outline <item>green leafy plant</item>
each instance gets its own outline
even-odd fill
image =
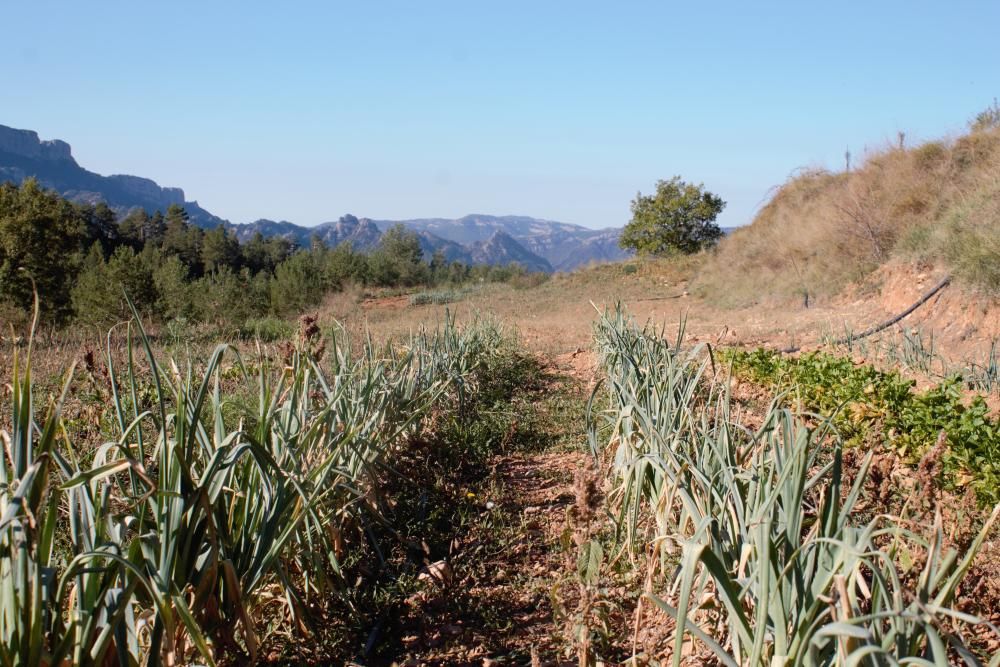
[[[935,443],[940,433],[945,432],[949,449],[944,459],[944,482],[952,486],[970,482],[983,506],[990,506],[1000,499],[1000,431],[983,398],[978,396],[966,401],[963,395],[964,380],[956,374],[924,392],[915,392],[913,382],[903,378],[896,372],[882,372],[869,365],[856,365],[849,359],[818,352],[793,357],[758,348],[752,351],[728,350],[723,357],[732,363],[735,372],[755,382],[787,391],[805,407],[829,418],[850,445],[877,440],[915,461]]]

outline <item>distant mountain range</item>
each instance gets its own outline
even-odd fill
[[[0,182],[9,181],[20,183],[31,176],[72,201],[94,204],[103,201],[121,215],[137,207],[151,213],[177,203],[185,207],[192,223],[204,228],[213,228],[221,224],[232,230],[242,242],[259,232],[265,236],[282,236],[300,245],[308,245],[315,235],[330,247],[346,241],[361,251],[375,247],[384,231],[395,224],[401,224],[416,233],[427,256],[439,251],[449,260],[474,264],[505,265],[516,263],[531,271],[567,271],[590,263],[617,261],[630,255],[618,246],[619,228],[595,230],[576,225],[521,216],[468,215],[458,219],[373,220],[346,214],[333,222],[307,227],[288,222],[262,219],[250,223],[234,224],[205,210],[195,201],[186,201],[183,189],[162,187],[150,179],[128,175],[103,176],[84,169],[73,158],[70,144],[59,140],[41,141],[36,132],[0,126]]]

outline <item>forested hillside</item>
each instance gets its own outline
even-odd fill
[[[0,306],[11,320],[23,319],[29,313],[36,289],[46,318],[53,322],[78,321],[105,326],[127,317],[125,293],[135,301],[141,312],[167,322],[238,324],[269,315],[293,315],[319,303],[326,294],[339,290],[347,283],[385,287],[403,287],[503,280],[526,273],[521,267],[474,266],[447,260],[441,252],[427,256],[417,235],[399,226],[388,229],[368,252],[355,249],[349,239],[331,248],[318,237],[303,248],[280,236],[264,237],[260,232],[241,244],[231,230],[221,226],[205,230],[192,224],[184,207],[174,204],[151,215],[138,208],[119,222],[107,204],[92,205],[72,203],[30,179],[22,185],[0,184]]]

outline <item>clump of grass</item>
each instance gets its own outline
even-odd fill
[[[975,116],[969,123],[970,129],[974,132],[982,132],[1000,128],[1000,104],[995,97],[991,105]]]
[[[904,328],[896,332],[888,332],[873,338],[858,338],[850,328],[846,326],[839,335],[827,330],[821,337],[822,344],[851,355],[858,354],[863,358],[878,362],[880,366],[921,373],[930,378],[944,380],[959,376],[967,388],[985,394],[997,392],[1000,388],[1000,341],[992,340],[988,351],[980,358],[967,358],[958,363],[947,358],[937,350],[934,333],[917,328]]]
[[[995,339],[991,343],[989,351],[981,361],[973,360],[967,361],[962,371],[962,376],[970,389],[986,393],[1000,392],[1000,342]]]
[[[515,289],[522,290],[533,289],[541,286],[548,282],[551,276],[547,273],[541,272],[532,272],[528,273],[522,273],[513,275],[507,282]]]
[[[247,320],[241,324],[237,333],[239,338],[245,340],[256,340],[262,342],[272,342],[291,339],[295,332],[295,326],[287,320],[273,317],[265,317],[263,318],[255,318]]]
[[[409,303],[412,306],[428,305],[432,304],[437,305],[443,305],[463,300],[473,291],[468,288],[462,288],[458,289],[436,290],[420,292],[414,294],[410,296]]]

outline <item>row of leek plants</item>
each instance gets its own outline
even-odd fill
[[[606,412],[591,415],[591,446],[597,458],[608,463],[616,491],[611,495],[624,548],[633,553],[644,544],[673,576],[656,583],[651,601],[677,621],[672,643],[673,665],[680,664],[685,641],[697,641],[724,665],[925,664],[1000,664],[1000,656],[983,656],[970,639],[972,627],[989,624],[954,607],[956,592],[1000,510],[995,508],[978,537],[962,554],[946,547],[940,519],[923,536],[906,529],[899,517],[883,516],[859,525],[851,514],[862,492],[870,454],[851,482],[844,470],[839,439],[829,422],[812,417],[812,427],[777,396],[757,430],[743,427],[732,413],[727,381],[717,381],[710,349],[682,347],[683,323],[673,344],[653,329],[637,327],[619,306],[615,312],[604,312],[596,326],[597,351],[607,375],[604,386],[611,404]],[[904,560],[924,563],[919,572],[907,572],[898,564]]]
[[[137,319],[128,324],[127,361],[117,368],[109,344],[106,358],[117,434],[85,458],[68,436],[59,415],[73,374],[68,371],[63,394],[39,413],[32,392],[31,351],[14,361],[10,428],[0,432],[4,453],[0,474],[0,665],[164,665],[256,660],[259,646],[257,627],[263,608],[277,605],[290,624],[306,626],[311,600],[343,591],[340,563],[364,535],[367,523],[379,520],[379,483],[389,469],[393,451],[424,425],[434,404],[455,405],[500,334],[490,323],[479,322],[460,330],[451,319],[440,330],[413,335],[407,344],[377,346],[369,341],[360,355],[352,355],[344,337],[335,338],[322,366],[303,344],[279,368],[271,368],[262,354],[255,379],[234,347],[218,346],[201,369],[158,360]],[[234,397],[223,391],[222,375],[236,368],[241,386],[256,385],[256,405],[233,414]],[[153,399],[144,398],[151,383]]]

